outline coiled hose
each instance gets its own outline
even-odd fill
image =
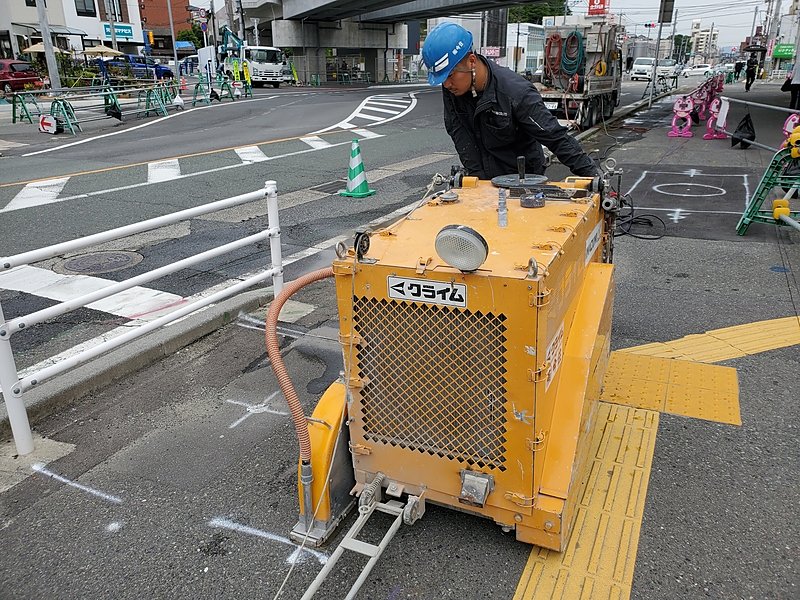
[[[562,57],[563,39],[559,33],[555,32],[548,35],[545,45],[545,62],[544,69],[545,73],[550,79],[554,80],[560,76],[561,72],[561,63]]]
[[[288,404],[300,447],[300,458],[302,462],[307,463],[311,460],[311,446],[307,420],[299,399],[281,356],[276,330],[278,318],[281,310],[286,301],[299,290],[310,284],[334,275],[332,267],[328,267],[307,274],[287,283],[281,292],[273,301],[266,316],[265,331],[266,346],[271,366],[276,377],[281,390]]]
[[[582,34],[578,31],[573,31],[568,34],[564,40],[561,61],[561,71],[566,75],[571,76],[575,74],[579,71],[584,57],[584,39]]]

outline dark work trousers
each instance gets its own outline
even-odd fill
[[[793,110],[800,110],[800,84],[796,85],[790,85],[790,103],[789,108]]]
[[[754,70],[748,70],[747,69],[746,74],[745,91],[749,91],[755,79],[756,74]]]

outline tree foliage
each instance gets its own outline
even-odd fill
[[[692,52],[692,40],[691,36],[676,34],[674,38],[673,45],[672,58],[680,63],[685,63]]]
[[[524,22],[538,24],[542,24],[542,17],[553,15],[559,16],[564,14],[565,3],[560,0],[545,0],[541,2],[528,3],[520,5],[516,5],[509,8],[508,23]],[[572,14],[572,11],[567,8],[567,15]]]
[[[197,23],[192,23],[191,29],[179,31],[176,35],[176,41],[188,41],[193,43],[196,48],[202,48],[203,46],[202,39],[203,41],[203,35],[202,31]]]

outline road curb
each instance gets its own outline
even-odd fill
[[[24,401],[30,423],[33,427],[37,421],[78,400],[82,397],[170,355],[234,321],[241,310],[248,312],[266,304],[271,300],[271,290],[260,288],[245,292],[216,304],[122,346],[106,355],[79,366],[64,374],[42,384],[24,395]],[[5,440],[12,436],[5,403],[0,405],[0,439]]]

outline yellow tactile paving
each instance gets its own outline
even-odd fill
[[[716,362],[800,344],[800,318],[796,316],[752,323],[709,331],[704,334],[694,334],[673,341],[652,343],[620,350],[619,352],[667,358],[675,358],[707,363]]]
[[[731,424],[741,425],[738,394],[738,382],[736,370],[732,368],[662,357],[613,352],[606,372],[601,400],[612,403]]]
[[[630,594],[647,489],[654,450],[659,416],[657,412],[600,402],[597,418],[592,433],[592,452],[594,457],[586,490],[579,503],[574,530],[563,554],[539,548],[532,552],[514,596],[514,600],[557,599],[569,600],[576,599],[599,600],[628,598]]]

